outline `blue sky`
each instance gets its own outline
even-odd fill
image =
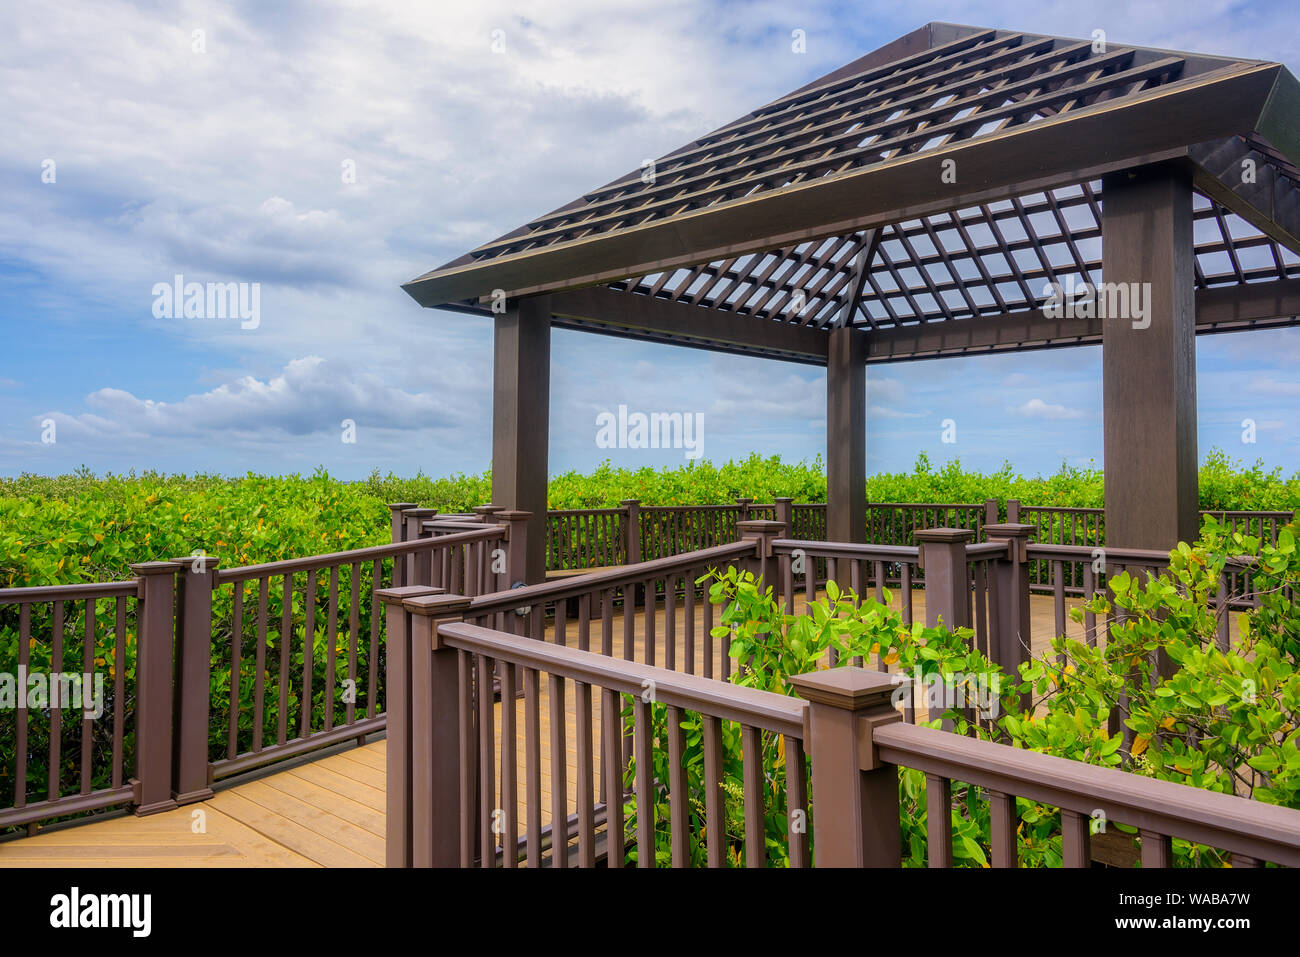
[[[1228,2],[976,4],[631,3],[135,3],[71,1],[52,6],[9,4],[0,13],[0,123],[0,473],[144,470],[282,473],[326,466],[333,474],[481,471],[490,465],[491,339],[487,320],[418,308],[399,284],[929,21],[944,20],[1084,37],[1101,28],[1114,41],[1280,61],[1300,70],[1298,16],[1285,4]],[[599,449],[595,416],[624,404],[632,410],[704,413],[704,455],[715,462],[756,452],[798,459],[824,454],[824,374],[813,368],[559,331],[553,336],[551,470],[683,462],[683,451]],[[870,367],[868,469],[907,470],[919,453],[989,469],[1009,460],[1026,475],[1102,461],[1099,347]],[[1201,337],[1198,341],[1199,448],[1300,470],[1300,329]],[[181,273],[188,281],[259,283],[262,304],[258,328],[242,329],[238,320],[155,318],[153,286]],[[956,443],[941,442],[943,420],[956,420]],[[794,29],[806,31],[806,54],[791,52]],[[1244,418],[1256,421],[1256,443],[1241,442]],[[355,442],[343,442],[343,420],[355,422]],[[44,161],[54,160],[54,182],[41,181]]]

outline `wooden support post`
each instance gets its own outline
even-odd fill
[[[434,583],[434,570],[431,551],[423,550],[407,556],[407,576],[406,585],[432,587]],[[437,513],[436,509],[416,507],[403,512],[406,523],[405,541],[412,541],[423,538],[432,538],[432,533],[423,530],[423,523],[433,518]]]
[[[137,615],[136,714],[136,779],[135,814],[142,816],[176,808],[172,793],[173,648],[174,636],[174,579],[181,566],[174,562],[149,562],[130,565],[131,570],[141,582]]]
[[[996,605],[994,619],[997,623],[997,632],[989,636],[990,658],[1009,675],[1016,676],[1019,665],[1029,661],[1031,634],[1029,573],[1027,547],[1035,526],[1019,523],[1000,523],[985,527],[986,541],[1006,542],[1009,549],[1006,556],[990,563],[989,600]]]
[[[528,555],[523,580],[530,585],[545,580],[550,378],[550,296],[538,296],[512,302],[505,313],[495,316],[492,487],[492,502],[508,510],[519,510],[530,513],[527,541]]]
[[[767,520],[749,520],[737,522],[737,532],[740,540],[754,540],[756,547],[754,556],[751,560],[753,573],[761,582],[763,587],[774,586],[779,590],[776,572],[776,563],[773,558],[772,542],[784,534],[784,526],[779,521]]]
[[[185,557],[174,560],[179,569],[176,612],[177,636],[175,651],[173,784],[171,793],[179,805],[207,799],[213,794],[210,784],[208,747],[210,704],[210,669],[212,642],[212,593],[215,586],[217,560],[205,557]]]
[[[625,519],[626,555],[625,564],[635,564],[641,561],[642,552],[641,539],[640,500],[636,499],[621,500],[620,504],[625,511]]]
[[[790,679],[799,695],[810,702],[808,752],[812,765],[814,848],[817,867],[900,867],[901,859],[897,767],[879,762],[872,741],[875,728],[902,720],[902,714],[892,706],[892,698],[900,686],[898,677],[854,667],[843,667],[796,676]]]
[[[920,550],[920,564],[925,572],[926,627],[936,627],[940,622],[950,630],[971,626],[969,573],[966,558],[966,546],[974,537],[973,530],[953,528],[916,529],[913,536]]]
[[[862,330],[842,326],[829,332],[827,382],[827,540],[858,543],[865,542],[866,416],[866,338]]]
[[[460,862],[459,669],[456,651],[441,644],[437,632],[439,625],[461,619],[471,599],[455,595],[430,595],[409,598],[402,604],[411,621],[411,798],[410,802],[412,859],[413,867],[458,867]]]
[[[1108,315],[1103,322],[1103,395],[1106,546],[1168,550],[1179,541],[1194,541],[1198,529],[1194,247],[1192,219],[1192,182],[1189,170],[1170,164],[1113,173],[1103,177],[1103,273],[1107,289],[1128,293],[1129,307],[1122,315]],[[1141,316],[1131,305],[1140,294]],[[1107,293],[1108,304],[1125,298]]]
[[[412,707],[411,638],[411,615],[403,606],[405,599],[438,593],[432,588],[407,585],[375,591],[375,600],[385,608],[386,634],[385,710],[387,715],[386,738],[386,867],[411,867],[413,858],[411,798],[412,788],[411,753]]]
[[[390,510],[392,523],[392,543],[396,544],[406,541],[406,522],[403,514],[406,510],[418,507],[418,503],[392,503],[388,505]],[[406,577],[406,560],[399,558],[394,560],[393,580],[391,584],[395,587],[407,584]]]

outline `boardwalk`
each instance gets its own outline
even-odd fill
[[[149,817],[120,816],[78,826],[52,829],[34,836],[0,844],[0,867],[50,866],[109,867],[364,867],[384,865],[385,741],[379,740],[224,787],[210,800]],[[550,744],[553,718],[548,680],[541,681],[542,821],[545,827],[552,819]],[[576,810],[577,758],[573,693],[565,695],[566,804],[570,813]],[[1033,596],[1031,609],[1034,654],[1046,652],[1055,622],[1051,596]],[[524,719],[522,699],[515,701],[519,781],[524,781]],[[696,673],[704,672],[702,607],[696,607]],[[678,606],[678,662],[684,660],[684,613]],[[638,614],[635,659],[645,661],[642,619]],[[664,610],[657,614],[658,660],[663,662]],[[913,610],[917,619],[924,618],[924,591],[915,591]],[[598,702],[593,711],[593,740],[599,744],[602,732]],[[622,654],[622,623],[615,618],[615,653]],[[497,703],[494,728],[500,754],[501,704]],[[522,786],[518,798],[520,828],[527,819]],[[577,645],[576,625],[568,623],[567,644]],[[1082,628],[1070,621],[1066,630],[1074,636]],[[598,780],[601,749],[595,747]],[[720,672],[721,659],[715,658],[714,673]]]

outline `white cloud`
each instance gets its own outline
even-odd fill
[[[1080,419],[1085,417],[1085,413],[1077,409],[1070,409],[1060,404],[1045,403],[1041,398],[1033,398],[1013,410],[1028,417],[1055,419]]]

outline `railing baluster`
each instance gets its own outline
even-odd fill
[[[15,749],[16,768],[14,790],[15,807],[20,808],[26,805],[27,780],[28,734],[29,710],[25,707],[17,708],[17,723]],[[28,670],[31,644],[30,603],[22,602],[19,606],[19,629],[18,666],[25,674]],[[123,669],[120,665],[117,673],[121,675]],[[119,638],[119,645],[124,642]]]
[[[504,829],[502,837],[504,867],[515,868],[518,863],[518,792],[516,780],[517,775],[516,682],[516,666],[504,660],[501,664],[501,764],[500,781]]]
[[[1144,829],[1140,831],[1140,845],[1141,863],[1143,868],[1166,868],[1172,866],[1172,841],[1170,837],[1156,832]]]
[[[652,666],[656,665],[656,630],[657,600],[657,581],[653,578],[645,580],[644,630],[645,652],[644,659],[645,663]]]
[[[746,868],[760,868],[765,866],[764,777],[762,758],[762,731],[756,727],[741,724],[745,835],[745,850]]]
[[[232,760],[238,752],[238,734],[240,707],[240,691],[242,666],[243,594],[245,582],[233,582],[232,638],[228,727],[227,757]]]
[[[695,599],[696,587],[695,580],[697,576],[694,570],[688,569],[685,574],[684,583],[684,646],[685,668],[686,673],[692,675],[696,674],[695,605]]]
[[[462,650],[458,654],[459,763],[460,767],[460,867],[465,868],[473,866],[475,859],[475,846],[477,814],[477,783],[476,759],[477,743],[475,735],[473,684],[474,656]]]
[[[676,574],[669,574],[665,579],[665,667],[669,670],[677,670],[676,639],[677,626],[676,615],[677,604],[676,597]]]
[[[62,709],[63,702],[58,697],[59,683],[53,680],[50,687],[49,700],[50,721],[49,726],[49,743],[48,788],[47,799],[52,801],[60,796]],[[52,659],[51,674],[56,675],[63,671],[64,605],[63,600],[58,600],[53,603]]]
[[[683,762],[685,750],[685,735],[681,725],[683,714],[680,708],[668,706],[666,712],[669,764],[670,837],[672,858],[672,867],[677,868],[688,867],[690,863],[689,807],[685,768]]]
[[[313,707],[312,692],[312,683],[314,667],[315,606],[317,586],[317,570],[313,568],[308,571],[304,600],[304,628],[303,651],[302,694],[300,705],[300,735],[305,738],[310,733]]]
[[[124,755],[123,750],[125,722],[125,689],[126,597],[118,596],[115,603],[114,652],[114,674],[113,741],[112,786],[115,789],[122,786],[124,774]],[[20,788],[24,783],[21,779],[15,786]]]
[[[367,718],[374,718],[377,714],[377,687],[379,638],[380,620],[382,616],[374,609],[373,591],[383,587],[383,559],[375,559],[372,568],[371,617],[371,629],[367,660]],[[393,565],[395,574],[400,561],[395,559]]]
[[[1068,868],[1087,868],[1091,863],[1090,845],[1090,834],[1089,830],[1091,818],[1067,809],[1061,809],[1062,835],[1062,850],[1064,866]]]
[[[355,723],[355,702],[358,683],[358,646],[360,638],[360,564],[353,562],[351,566],[349,601],[350,614],[349,621],[348,678],[351,683],[352,692],[345,704],[345,720],[348,725]]]
[[[651,705],[635,694],[632,698],[635,749],[635,784],[637,827],[637,868],[655,867],[654,827],[655,809],[651,790],[652,748]]]
[[[595,867],[594,794],[594,784],[593,723],[591,686],[587,683],[574,681],[575,711],[575,730],[577,741],[576,791],[578,822],[579,862],[581,867],[590,868]]]
[[[542,806],[539,672],[527,667],[524,671],[525,744],[527,859],[529,868],[541,868],[542,856],[541,814]]]
[[[1016,797],[1001,792],[989,790],[987,794],[989,798],[992,854],[992,867],[1010,868],[1017,866],[1016,827]]]
[[[339,566],[335,565],[330,568],[326,629],[327,633],[326,690],[324,701],[324,731],[333,730],[334,720],[336,671],[338,594],[339,574]]]
[[[82,653],[82,678],[80,706],[82,710],[80,768],[81,779],[80,786],[80,793],[85,796],[91,793],[92,767],[93,721],[86,707],[87,695],[93,693],[93,677],[95,669],[96,633],[95,620],[96,616],[95,599],[91,597],[85,601],[84,618],[85,628]]]
[[[702,718],[706,815],[705,838],[707,846],[707,861],[710,868],[718,868],[726,866],[727,837],[725,831],[725,810],[723,786],[723,756],[721,732],[721,721],[715,716],[704,714]]]
[[[622,739],[618,731],[622,721],[622,697],[618,692],[603,688],[601,693],[602,757],[602,792],[606,807],[607,867],[622,867],[624,860],[623,781],[623,752]]]
[[[255,653],[256,672],[254,678],[254,712],[252,749],[254,753],[262,752],[263,744],[263,734],[266,661],[268,623],[269,577],[259,578],[257,642]]]
[[[283,575],[282,590],[282,603],[279,656],[279,690],[277,744],[283,746],[287,739],[287,718],[290,652],[292,637],[292,604],[293,572]]]
[[[568,867],[567,769],[565,682],[563,677],[551,673],[549,677],[550,721],[550,781],[552,801],[552,866],[558,868]]]
[[[787,735],[783,737],[784,742],[786,773],[789,866],[793,868],[805,868],[810,866],[808,821],[807,772],[803,743],[799,738]],[[796,813],[802,815],[802,829],[798,829],[795,824]]]
[[[478,760],[480,805],[479,812],[480,859],[483,867],[488,868],[495,866],[497,809],[493,807],[495,758],[493,691],[494,660],[484,655],[478,655],[475,692],[478,706],[479,734],[479,756]]]
[[[953,863],[951,805],[951,781],[940,775],[928,773],[924,776],[926,781],[927,833],[927,865],[931,868],[951,868]]]

